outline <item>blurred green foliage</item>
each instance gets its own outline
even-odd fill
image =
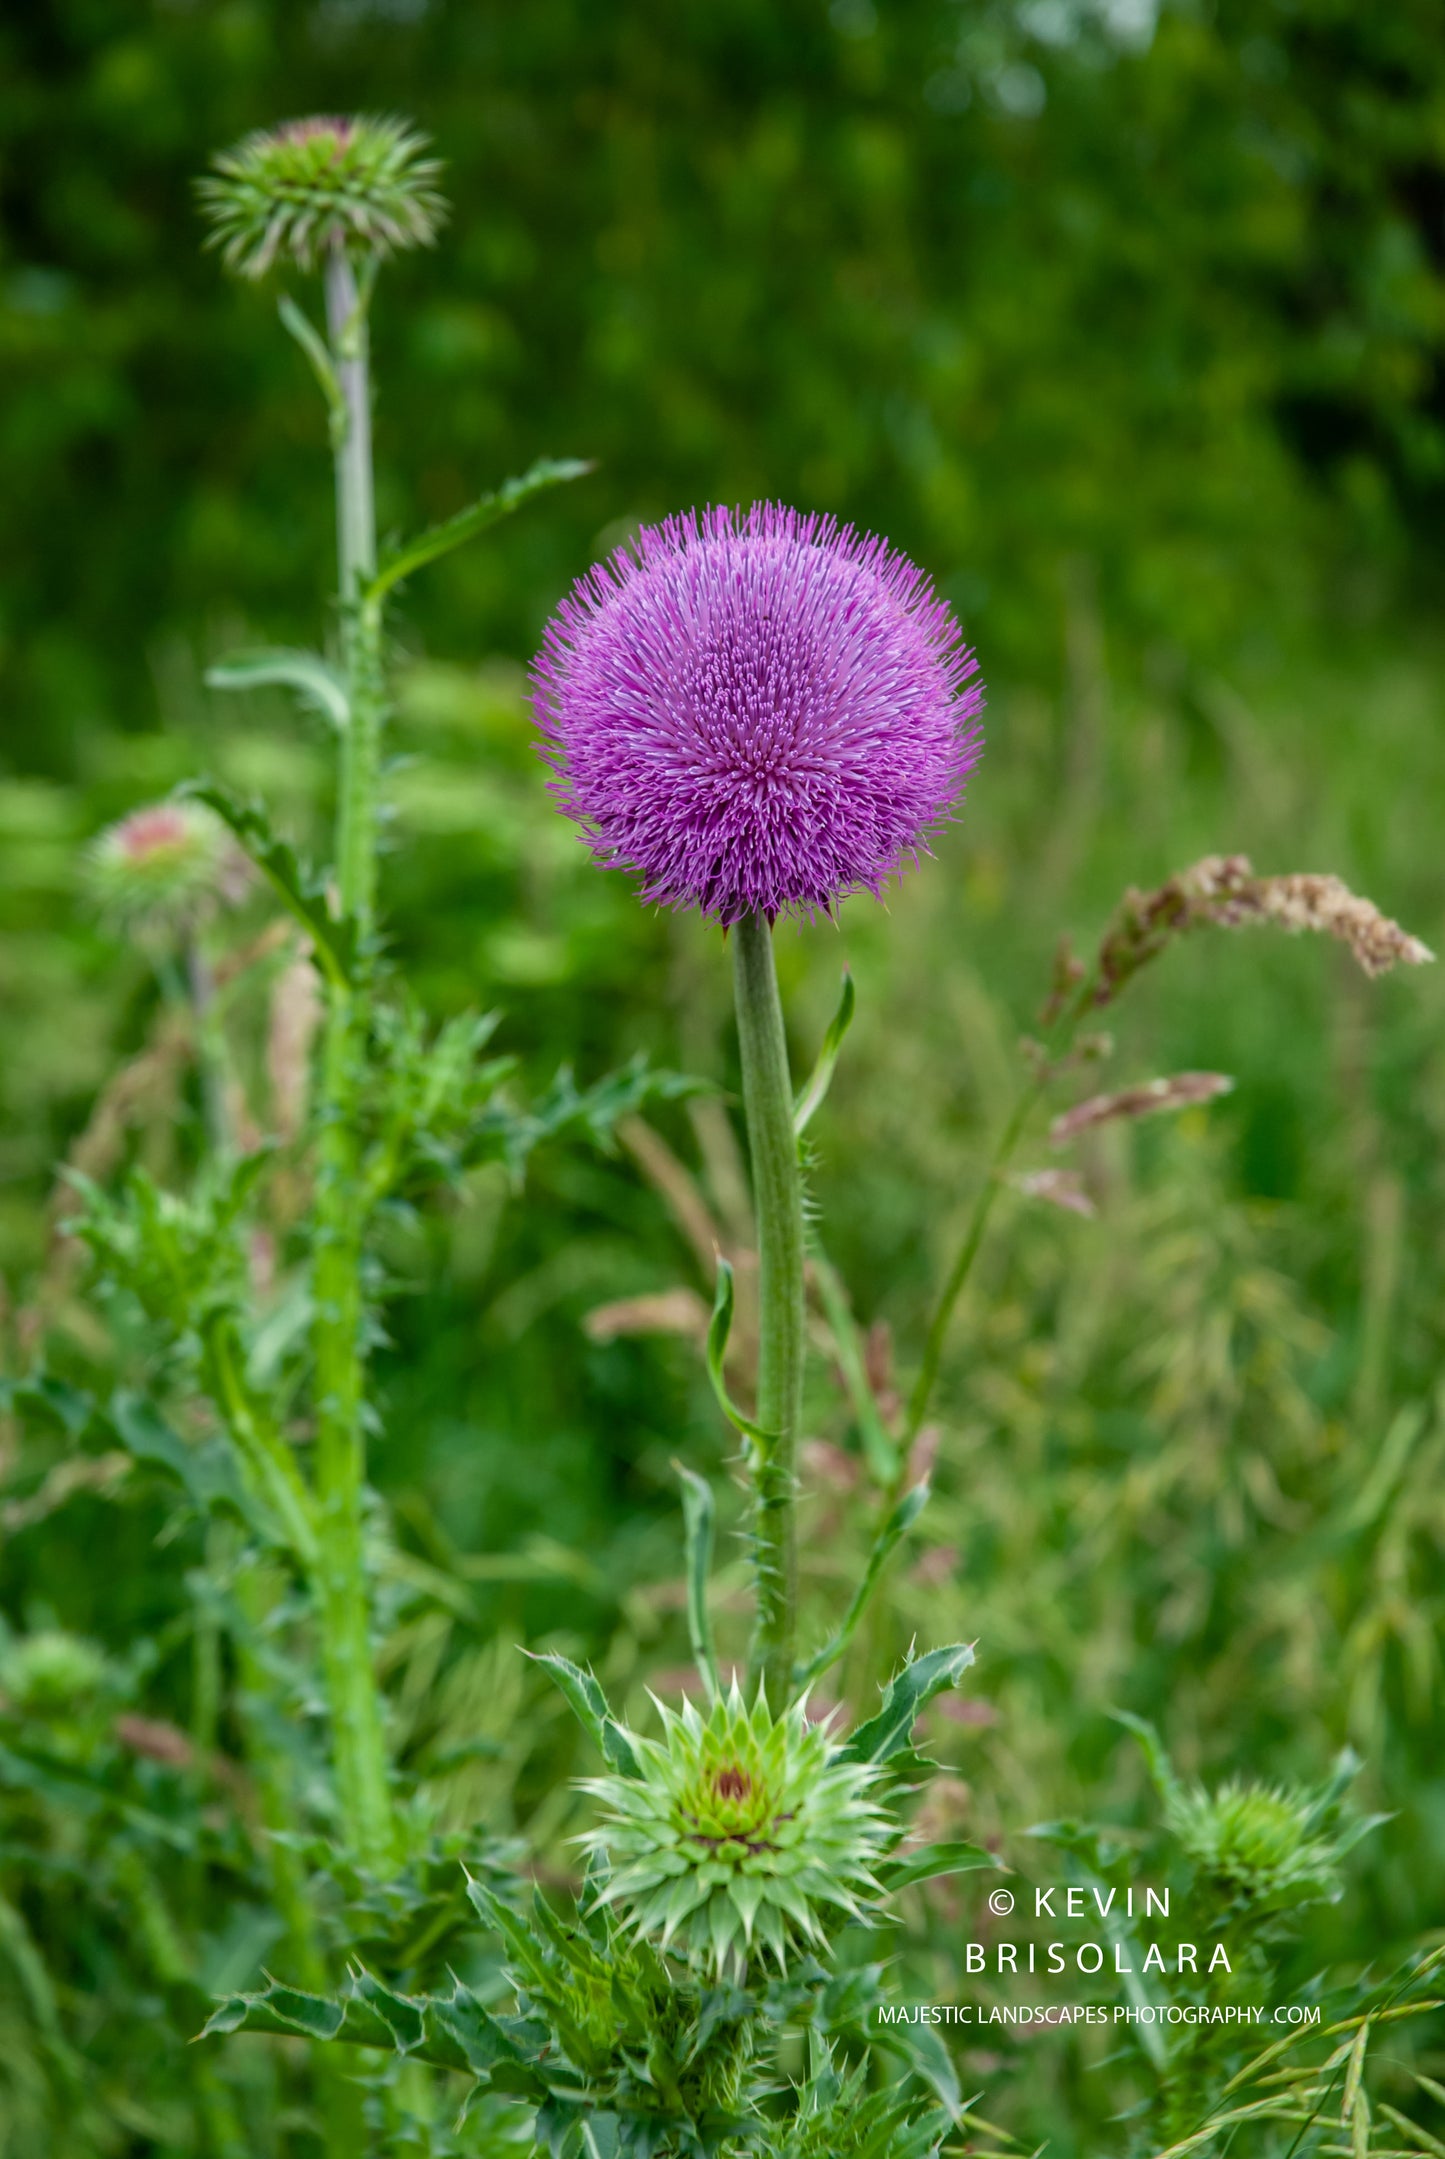
[[[636,1051],[730,1083],[726,967],[714,932],[644,913],[549,810],[521,672],[558,593],[641,517],[767,493],[873,525],[924,562],[959,608],[991,682],[990,748],[960,825],[891,904],[780,941],[800,1065],[822,1036],[847,954],[860,1009],[816,1138],[815,1192],[883,1383],[914,1366],[929,1300],[1009,1095],[1060,929],[1091,935],[1116,895],[1218,846],[1344,875],[1439,948],[1445,940],[1438,606],[1445,457],[1445,24],[1437,0],[1216,0],[776,0],[527,0],[53,0],[0,22],[0,1003],[0,1326],[12,1370],[43,1335],[76,1376],[128,1372],[56,1237],[55,1164],[88,1142],[172,1178],[194,1161],[201,1094],[145,954],[110,940],[81,902],[78,851],[98,825],[202,767],[268,798],[285,830],[314,839],[329,810],[320,730],[274,692],[213,699],[204,666],[236,643],[311,639],[332,580],[324,415],[270,304],[201,255],[191,184],[210,154],[255,126],[314,108],[403,110],[435,137],[455,211],[437,252],[389,273],[376,324],[383,527],[442,517],[542,453],[596,457],[598,468],[406,594],[386,900],[393,951],[434,1008],[502,1007],[498,1041],[543,1087],[564,1060],[586,1081]],[[1045,1815],[1153,1819],[1136,1750],[1106,1714],[1121,1705],[1159,1725],[1185,1772],[1309,1783],[1348,1739],[1390,1824],[1351,1858],[1346,1900],[1314,1914],[1293,1974],[1392,1962],[1445,1895],[1442,1697],[1445,988],[1432,973],[1366,986],[1335,951],[1248,935],[1196,939],[1131,991],[1110,1071],[1227,1070],[1238,1091],[1206,1114],[1101,1135],[1087,1162],[1097,1221],[1009,1201],[959,1319],[940,1403],[935,1508],[840,1683],[855,1708],[910,1639],[979,1638],[977,1696],[928,1723],[956,1828],[1046,1878],[1020,1832]],[[686,1662],[673,1456],[716,1470],[726,1446],[692,1341],[585,1324],[599,1306],[707,1281],[688,1221],[634,1162],[551,1151],[536,1158],[520,1201],[492,1169],[393,1228],[386,1260],[411,1293],[392,1315],[374,1470],[396,1507],[384,1657],[401,1753],[451,1830],[524,1831],[560,1865],[579,1751],[516,1641],[589,1654],[636,1717],[642,1681]],[[252,2053],[233,2097],[171,2091],[156,2004],[249,1984],[273,1943],[234,1818],[171,1847],[192,1759],[153,1760],[126,1715],[194,1729],[208,1679],[200,1528],[121,1461],[76,1450],[63,1422],[5,1430],[2,1715],[23,1730],[0,1930],[0,2153],[227,2151],[229,2106],[258,2150],[311,2150],[286,2115],[287,2058]],[[1105,2150],[1125,2087],[1087,2042],[1002,2036],[963,2070],[1030,2149]],[[863,1552],[857,1437],[827,1351],[813,1365],[809,1623],[821,1641]],[[737,1145],[716,1100],[656,1120],[719,1225],[738,1220]],[[934,1911],[918,1966],[949,1997],[972,1900]],[[232,1016],[263,1098],[267,981]],[[148,1885],[169,1868],[195,1939],[177,1950]],[[52,1887],[13,1888],[11,1845],[45,1858]],[[117,1066],[135,1077],[112,1131],[95,1104]],[[725,1655],[744,1623],[721,1597]]]

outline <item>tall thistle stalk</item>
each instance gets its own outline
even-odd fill
[[[787,1049],[769,918],[755,911],[740,919],[734,933],[734,991],[759,1247],[759,1348],[756,1395],[755,1483],[756,1661],[770,1701],[781,1707],[791,1695],[796,1623],[797,1579],[795,1500],[797,1447],[802,1414],[805,1335],[804,1242],[802,1188]]]
[[[379,605],[367,596],[376,565],[367,315],[371,276],[359,283],[344,243],[331,246],[325,276],[328,332],[340,398],[333,423],[339,579],[349,722],[342,735],[336,834],[337,892],[342,919],[352,925],[358,962],[353,980],[330,983],[324,1043],[314,1249],[319,1610],[339,1799],[350,1842],[364,1861],[380,1873],[396,1859],[396,1837],[380,1703],[374,1678],[363,1549],[365,1460],[362,1269],[365,1216],[358,1127],[359,1089],[368,1028],[375,911],[379,745],[384,696]]]
[[[805,1338],[804,1216],[799,1140],[838,1053],[831,1036],[815,1079],[794,1102],[774,959],[773,924],[781,913],[831,912],[849,891],[881,891],[952,803],[978,753],[981,689],[956,624],[921,572],[878,540],[768,504],[736,516],[725,509],[669,520],[584,577],[553,619],[536,672],[536,707],[559,776],[556,791],[605,861],[641,871],[645,896],[698,910],[733,932],[735,1004],[759,1246],[759,1350],[753,1415],[731,1403],[721,1377],[732,1284],[724,1264],[709,1345],[709,1365],[724,1411],[749,1442],[757,1610],[753,1661],[777,1714],[819,1665],[795,1663],[797,1449],[802,1415]]]
[[[333,901],[353,964],[328,971],[312,1264],[316,1418],[314,1579],[340,1811],[348,1844],[366,1866],[385,1874],[399,1859],[381,1704],[374,1673],[364,1548],[365,1436],[364,1248],[367,1206],[362,1154],[362,1079],[373,1008],[379,755],[385,700],[372,467],[369,308],[377,267],[394,248],[429,243],[443,214],[434,163],[420,156],[420,139],[393,122],[324,119],[300,122],[251,138],[218,164],[201,191],[228,268],[257,279],[280,262],[305,270],[323,266],[326,338],[287,300],[282,317],[310,359],[330,409],[335,472],[338,586],[344,669]]]

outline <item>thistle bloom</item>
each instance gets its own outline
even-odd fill
[[[981,683],[955,620],[922,573],[879,539],[770,503],[736,514],[720,507],[653,526],[580,580],[550,623],[534,673],[534,705],[560,806],[583,825],[602,863],[639,871],[645,898],[699,909],[727,926],[752,913],[825,910],[856,889],[880,894],[887,880],[926,847],[928,832],[948,813],[980,751]]]
[[[624,1909],[635,1932],[681,1947],[693,1961],[722,1969],[741,1959],[755,1939],[783,1965],[789,1944],[824,1940],[823,1907],[850,1918],[880,1889],[871,1871],[897,1832],[871,1794],[881,1772],[873,1765],[846,1761],[822,1725],[810,1725],[802,1702],[774,1721],[761,1688],[750,1710],[735,1684],[704,1718],[690,1702],[678,1713],[659,1703],[665,1743],[627,1735],[641,1774],[601,1776],[582,1785],[603,1805],[603,1824],[580,1840],[613,1867],[598,1900]]]
[[[248,878],[247,865],[219,819],[201,803],[163,802],[137,810],[104,830],[90,845],[84,863],[84,882],[97,909],[118,927],[143,933],[174,932],[193,926],[218,901],[233,902],[243,894]]]
[[[375,257],[432,243],[446,211],[436,187],[441,165],[423,155],[426,139],[399,120],[321,116],[295,121],[249,136],[234,150],[215,159],[215,173],[198,183],[202,204],[212,224],[211,244],[220,247],[225,265],[238,275],[259,280],[284,256],[307,271],[333,246],[341,245]]]

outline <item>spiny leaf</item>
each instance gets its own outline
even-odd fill
[[[126,1451],[137,1460],[164,1469],[180,1483],[200,1515],[217,1508],[225,1508],[240,1518],[269,1545],[286,1543],[275,1522],[237,1477],[234,1459],[224,1443],[189,1444],[177,1434],[147,1399],[131,1391],[122,1390],[113,1397],[105,1418]]]
[[[542,459],[535,462],[524,475],[509,480],[449,520],[426,531],[385,556],[367,590],[367,598],[374,603],[418,569],[460,547],[517,509],[535,494],[554,485],[578,479],[594,469],[589,461]]]
[[[909,1750],[913,1727],[924,1706],[938,1693],[956,1685],[963,1672],[974,1663],[973,1645],[955,1644],[928,1652],[906,1664],[888,1686],[879,1712],[853,1733],[842,1751],[847,1760],[888,1764]]]
[[[187,782],[178,792],[184,797],[202,802],[225,822],[311,941],[319,963],[337,987],[349,985],[355,972],[356,944],[354,924],[333,919],[326,904],[324,879],[301,863],[292,847],[275,833],[261,804],[243,802],[229,789],[213,781]]]
[[[557,1652],[527,1653],[548,1670],[608,1763],[618,1774],[636,1778],[639,1774],[639,1766],[626,1734],[613,1718],[603,1690],[592,1674],[579,1668]]]
[[[295,648],[264,648],[237,653],[211,667],[204,678],[208,687],[232,692],[277,685],[293,688],[304,704],[331,722],[340,733],[350,724],[350,704],[343,676],[317,653]]]
[[[719,1255],[714,1306],[709,1326],[706,1344],[706,1361],[708,1374],[716,1400],[725,1418],[741,1433],[769,1451],[776,1437],[743,1413],[733,1402],[728,1391],[724,1371],[724,1363],[734,1308],[734,1275],[730,1263]]]
[[[794,1132],[800,1138],[828,1092],[844,1039],[853,1018],[856,998],[852,974],[845,966],[839,1004],[826,1032],[813,1070],[808,1080],[797,1096],[794,1108]]]

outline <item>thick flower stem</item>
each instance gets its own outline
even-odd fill
[[[801,1418],[804,1353],[804,1243],[802,1194],[789,1067],[769,920],[759,913],[743,917],[734,930],[734,980],[745,1108],[758,1229],[760,1306],[756,1420],[766,1438],[752,1443],[755,1496],[755,1556],[758,1604],[754,1659],[775,1715],[782,1712],[792,1693],[797,1577],[795,1509],[795,1463]]]
[[[339,580],[352,720],[343,735],[337,821],[337,896],[343,917],[353,929],[357,959],[353,982],[330,987],[324,1044],[314,1267],[316,1402],[317,1589],[338,1790],[345,1833],[354,1852],[369,1868],[386,1873],[396,1860],[396,1836],[380,1704],[372,1660],[363,1542],[363,1501],[365,1476],[363,1306],[364,1214],[358,1128],[360,1087],[370,1000],[368,974],[374,923],[378,770],[382,691],[379,613],[364,589],[375,565],[366,312],[350,260],[337,248],[328,261],[326,280],[328,330],[346,412],[335,443]]]

